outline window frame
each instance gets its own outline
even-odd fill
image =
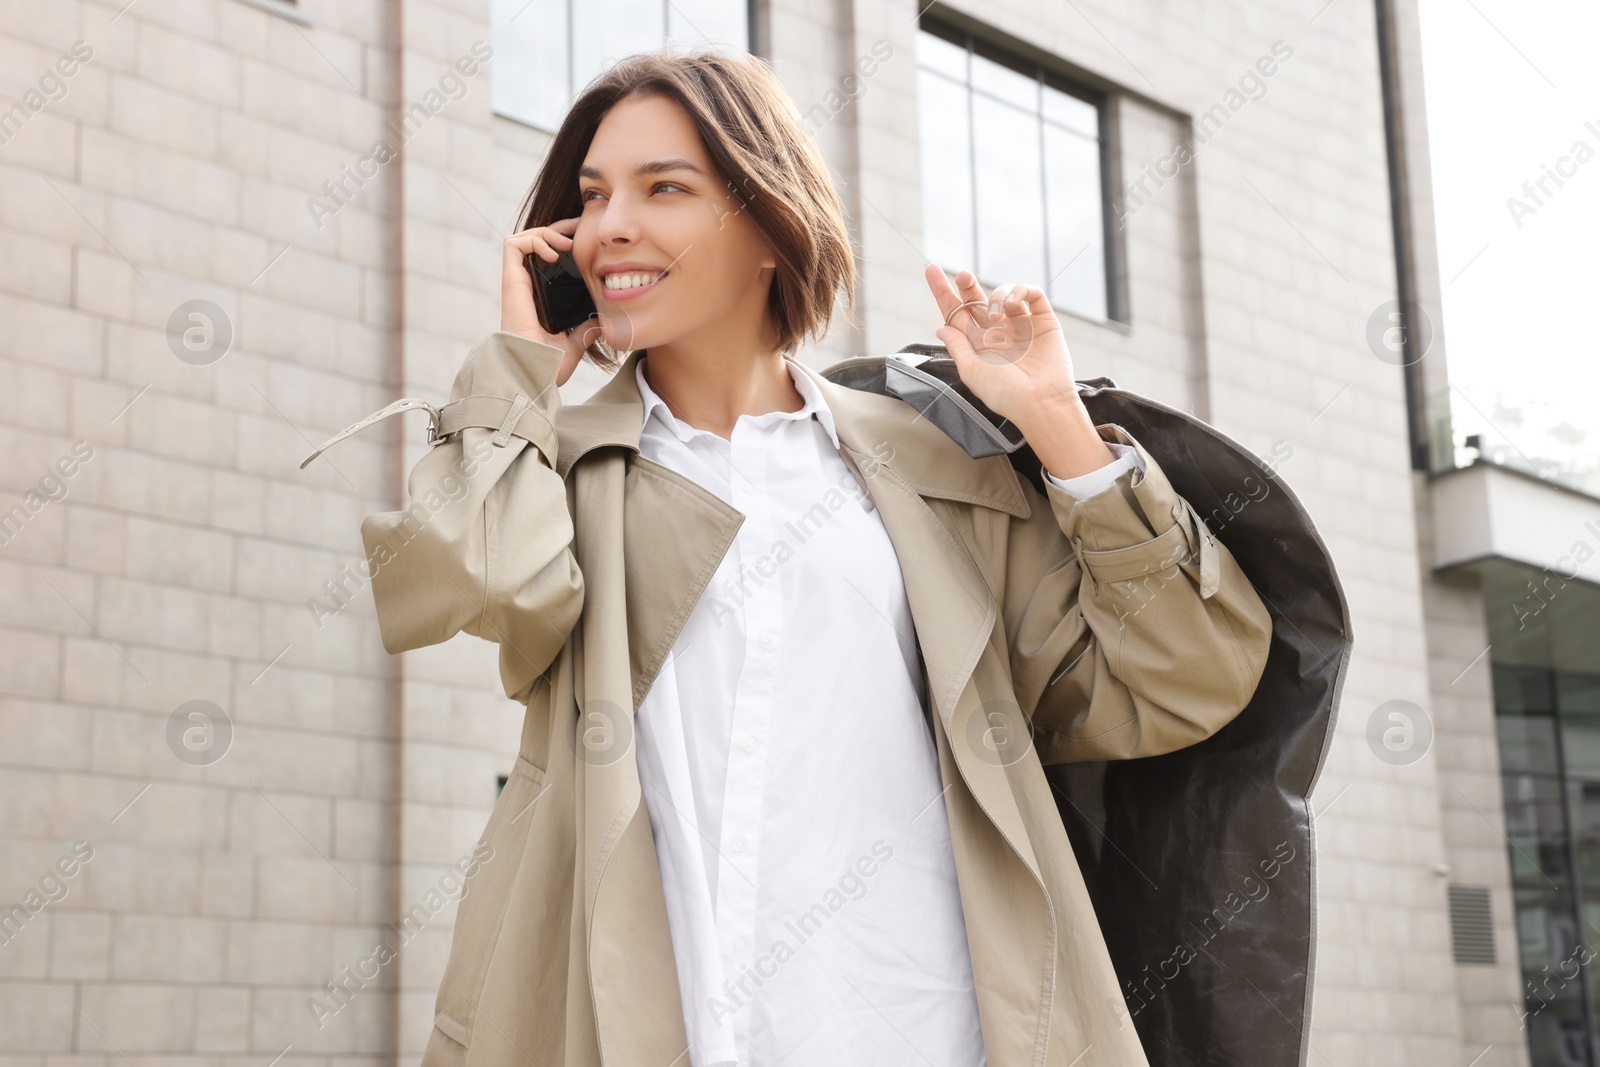
[[[745,0],[746,24],[746,40],[743,46],[749,54],[760,57],[765,55],[765,24],[761,17],[762,0]],[[496,105],[491,85],[490,98],[491,113],[495,116],[553,137],[558,130],[502,110]],[[573,28],[572,11],[582,0],[563,0],[568,8],[566,35],[566,46],[569,83],[575,76],[573,72]],[[575,95],[582,86],[572,83],[569,89],[568,107]],[[490,46],[499,51],[493,39],[493,17],[491,12]],[[672,6],[671,0],[659,0],[664,10]]]
[[[1130,324],[1123,266],[1124,251],[1115,219],[1113,191],[1116,172],[1114,124],[1118,114],[1116,89],[1089,83],[1063,61],[1052,63],[1048,56],[1028,54],[1007,44],[999,34],[984,33],[981,27],[967,27],[926,12],[917,20],[917,32],[926,32],[969,52],[966,91],[969,110],[967,127],[971,130],[971,94],[983,91],[972,85],[970,58],[974,54],[1031,78],[1037,85],[1046,86],[1094,106],[1096,112],[1101,228],[1105,295],[1105,319],[1050,302],[1055,312],[1098,325],[1126,329]],[[1045,120],[1042,113],[1036,116],[1041,138],[1040,173],[1042,224],[1048,234],[1049,218],[1049,191],[1042,143]],[[976,190],[976,138],[969,138],[968,147],[972,187]],[[1050,299],[1048,287],[1053,278],[1048,237],[1045,242],[1046,298]],[[978,212],[974,209],[971,239],[975,260],[979,245]],[[986,289],[1009,280],[977,278]],[[977,270],[976,263],[959,269]],[[952,267],[940,264],[949,273]]]

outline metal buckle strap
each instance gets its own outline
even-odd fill
[[[427,431],[429,445],[435,444],[440,435],[441,412],[426,401],[416,398],[407,397],[400,399],[352,424],[320,445],[304,459],[299,467],[303,469],[329,447],[358,432],[392,415],[415,409],[428,411],[430,421]]]
[[[518,392],[513,398],[497,395],[473,394],[447,404],[440,411],[440,436],[448,436],[470,426],[495,430],[494,443],[504,446],[513,434],[544,448],[554,437],[554,425],[545,413],[525,394]]]

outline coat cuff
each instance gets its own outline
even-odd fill
[[[1122,471],[1132,469],[1144,470],[1143,463],[1135,449],[1119,442],[1107,442],[1107,446],[1116,458],[1097,469],[1076,477],[1062,479],[1050,473],[1047,468],[1042,468],[1046,479],[1078,498],[1085,498],[1104,491],[1113,484]]]
[[[1194,509],[1174,490],[1157,461],[1120,424],[1097,424],[1096,431],[1106,443],[1128,445],[1136,456],[1135,465],[1118,473],[1106,490],[1080,499],[1048,476],[1043,479],[1052,511],[1088,576],[1095,581],[1119,581],[1133,579],[1179,565],[1192,572],[1198,580],[1202,597],[1210,597],[1219,582],[1219,562],[1214,538]]]

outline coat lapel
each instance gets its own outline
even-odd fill
[[[630,668],[630,713],[636,711],[664,662],[687,618],[724,556],[744,518],[741,512],[681,474],[638,454],[644,409],[634,373],[642,352],[631,353],[617,373],[586,403],[563,409],[558,417],[558,470],[565,478],[581,457],[601,447],[622,447],[630,452],[624,478],[621,524]]]

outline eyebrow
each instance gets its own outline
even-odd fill
[[[678,170],[688,170],[705,178],[705,171],[687,159],[679,158],[669,158],[642,163],[634,169],[630,177],[636,178],[647,175],[663,173]],[[597,168],[587,165],[582,165],[577,176],[600,179],[604,177]]]

